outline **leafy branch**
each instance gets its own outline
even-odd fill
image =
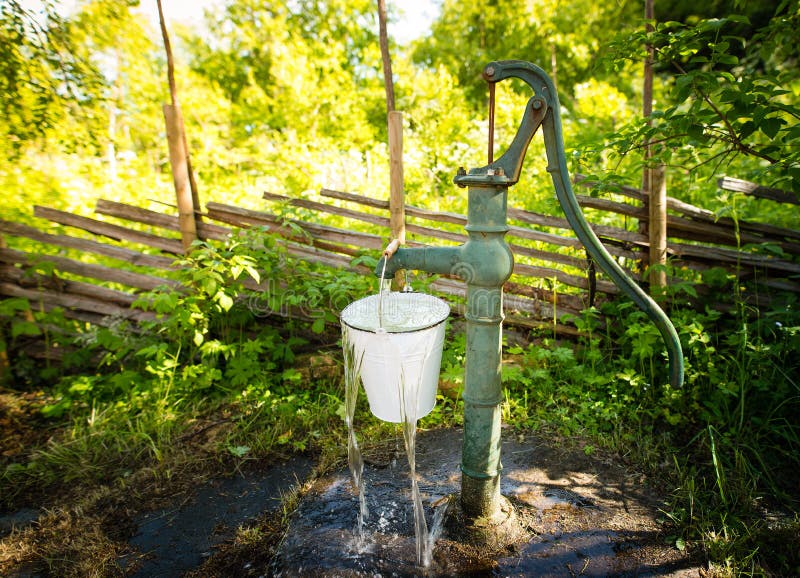
[[[675,22],[662,23],[652,32],[637,32],[612,45],[610,58],[618,70],[621,60],[634,60],[646,44],[654,45],[656,61],[662,76],[671,86],[670,100],[678,104],[653,113],[651,126],[637,118],[611,136],[612,146],[624,156],[630,151],[642,148],[646,143],[661,144],[656,160],[668,165],[675,164],[686,167],[688,159],[702,154],[708,157],[693,168],[719,160],[716,169],[725,161],[739,155],[765,162],[759,170],[771,173],[774,180],[791,182],[794,189],[800,190],[800,132],[796,122],[800,117],[800,109],[794,104],[786,83],[797,80],[797,73],[771,69],[768,63],[756,57],[759,43],[736,34],[749,24],[745,17],[731,16],[723,19],[702,20],[693,26]],[[776,16],[769,26],[782,26],[782,20]],[[763,38],[770,35],[761,31]]]

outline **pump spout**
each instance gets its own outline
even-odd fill
[[[434,274],[449,274],[459,270],[459,264],[463,261],[462,250],[463,246],[455,247],[425,247],[411,248],[401,247],[392,255],[384,255],[378,262],[375,269],[376,277],[391,278],[399,270],[407,269],[423,271]]]

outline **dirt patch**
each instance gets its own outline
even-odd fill
[[[284,528],[283,499],[310,474],[314,460],[307,456],[295,456],[289,460],[262,462],[254,460],[238,465],[231,474],[210,476],[212,469],[196,467],[173,473],[174,478],[164,480],[162,472],[143,470],[133,474],[124,487],[104,486],[86,492],[82,500],[55,507],[35,509],[25,508],[0,518],[0,526],[6,526],[6,535],[0,534],[0,575],[18,578],[40,576],[179,576],[214,559],[219,550],[230,551],[229,545],[248,536],[248,529],[262,527],[261,535],[267,536],[270,524],[279,526],[277,537]],[[236,575],[229,573],[202,573],[203,576]]]
[[[353,544],[357,502],[344,468],[309,484],[315,464],[313,458],[297,457],[271,463],[247,462],[231,475],[211,475],[212,469],[182,472],[178,479],[165,480],[154,471],[136,471],[122,487],[104,486],[82,500],[56,508],[19,510],[5,517],[8,535],[0,536],[0,574],[17,577],[54,575],[67,576],[314,576],[419,576],[406,460],[395,439],[371,445],[365,456],[369,543],[359,551]],[[491,552],[464,542],[447,530],[437,542],[428,576],[490,575],[505,576],[698,576],[700,563],[667,544],[657,521],[659,496],[649,489],[645,479],[610,457],[587,456],[582,450],[532,436],[521,437],[508,431],[503,443],[503,494],[508,497],[525,531],[524,538]],[[422,431],[418,440],[417,469],[428,521],[460,488],[461,430]],[[192,433],[189,441],[202,445],[204,436],[222,426],[209,427],[210,422]],[[291,492],[302,486],[300,500]]]
[[[52,427],[39,413],[40,408],[51,401],[44,392],[18,392],[5,389],[0,386],[0,465],[18,458],[33,447],[37,447],[45,443],[52,433]]]
[[[120,566],[125,570],[136,569],[128,575],[144,578],[157,575],[176,576],[198,567],[213,554],[216,547],[235,538],[238,528],[249,526],[259,517],[281,518],[280,510],[283,498],[308,477],[312,469],[312,461],[305,457],[297,457],[291,460],[275,464],[266,469],[209,481],[170,507],[137,515],[132,519],[137,531],[128,543],[133,552],[119,559]]]
[[[427,576],[495,575],[500,576],[699,576],[698,561],[666,544],[656,519],[660,500],[640,480],[619,464],[551,445],[537,438],[508,435],[503,444],[503,494],[509,497],[525,531],[524,538],[493,550],[463,542],[452,525],[436,543]],[[354,532],[357,508],[348,473],[343,471],[317,481],[301,504],[268,572],[281,576],[358,576],[371,575],[414,576],[419,574],[405,458],[395,459],[390,450],[387,457],[371,456],[365,474],[368,508],[366,546],[357,544]],[[440,430],[424,433],[418,438],[417,471],[430,526],[434,510],[458,492],[460,483],[461,431]]]

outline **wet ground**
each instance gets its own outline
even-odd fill
[[[578,450],[568,450],[533,436],[519,437],[509,434],[503,445],[503,494],[509,498],[523,531],[518,540],[494,549],[474,546],[454,538],[461,529],[453,517],[434,547],[431,566],[424,570],[416,566],[416,548],[407,464],[401,438],[365,450],[368,513],[365,542],[359,545],[355,538],[358,503],[345,468],[311,482],[315,463],[305,456],[241,471],[235,475],[196,484],[175,495],[170,505],[158,509],[132,508],[129,514],[117,508],[104,521],[81,531],[96,531],[112,554],[106,567],[110,576],[164,577],[183,576],[330,576],[661,576],[684,577],[701,575],[699,564],[667,543],[656,520],[660,501],[642,481],[614,459],[602,460]],[[460,483],[461,430],[422,431],[417,440],[417,473],[429,526],[436,512],[443,512]],[[35,546],[49,527],[57,527],[59,518],[31,508],[0,517],[0,574],[22,578],[53,575],[35,556],[3,563],[3,546],[28,541]],[[285,527],[284,498],[300,486],[305,490]]]
[[[503,445],[503,494],[509,498],[526,533],[520,540],[494,551],[465,544],[450,538],[459,528],[447,528],[433,550],[433,563],[423,574],[430,576],[699,576],[699,569],[688,557],[666,543],[655,521],[659,502],[642,484],[638,476],[631,476],[620,466],[546,445],[535,437],[507,439]],[[365,467],[365,484],[369,511],[366,543],[360,546],[355,538],[357,503],[346,471],[318,480],[302,502],[271,565],[269,573],[279,576],[416,576],[424,572],[416,565],[416,550],[407,466],[404,454],[387,451]],[[418,439],[417,470],[429,525],[436,509],[448,506],[448,497],[458,491],[460,476],[461,431],[441,430],[421,434]]]
[[[120,559],[119,563],[128,576],[139,578],[169,577],[178,576],[198,567],[208,558],[212,556],[219,545],[232,538],[237,528],[268,512],[279,518],[282,499],[297,485],[311,475],[312,461],[306,458],[297,458],[290,461],[279,463],[268,470],[211,481],[200,487],[197,492],[172,507],[141,514],[135,519],[136,533],[129,541],[131,553]]]

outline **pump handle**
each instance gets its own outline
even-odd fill
[[[560,116],[560,105],[555,87],[549,76],[539,67],[526,61],[508,60],[491,62],[484,68],[483,77],[488,83],[495,83],[508,78],[519,78],[533,89],[535,95],[528,101],[520,128],[508,149],[498,160],[484,168],[471,170],[470,174],[486,174],[488,169],[503,168],[511,184],[518,181],[522,163],[529,143],[539,126],[543,125],[543,135],[548,163],[547,170],[551,175],[558,199],[569,223],[590,255],[600,267],[650,318],[659,329],[668,351],[670,380],[672,387],[681,387],[684,376],[684,361],[680,341],[674,326],[660,306],[631,279],[609,254],[587,222],[571,187],[567,168]]]

